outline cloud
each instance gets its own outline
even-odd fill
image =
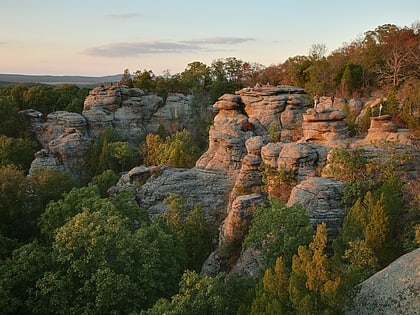
[[[126,12],[128,13],[109,14],[105,16],[111,18],[116,19],[127,19],[139,17],[142,15],[139,13],[131,12]]]
[[[185,41],[181,41],[184,43],[193,44],[222,44],[227,45],[238,44],[243,43],[248,41],[252,41],[255,39],[251,38],[231,37],[214,37],[210,38],[206,38],[194,40]]]
[[[212,38],[205,38],[201,39],[175,42],[156,41],[146,42],[127,42],[111,43],[106,45],[87,48],[83,52],[83,54],[95,56],[110,57],[132,57],[140,55],[149,54],[180,53],[188,52],[207,51],[214,50],[207,47],[213,45],[232,45],[254,40],[251,38],[229,37],[214,37]]]
[[[144,54],[171,53],[179,53],[195,51],[206,50],[204,48],[198,45],[193,45],[185,43],[167,42],[163,42],[156,41],[152,42],[131,42],[113,43],[106,45],[95,47],[87,48],[83,53],[87,55],[99,56],[108,57],[131,57]]]

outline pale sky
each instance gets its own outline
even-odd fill
[[[232,57],[242,60],[267,66],[284,62],[287,58],[299,55],[308,55],[313,44],[325,44],[328,53],[360,37],[365,32],[384,24],[394,24],[401,27],[410,26],[420,19],[420,0],[302,0],[298,1],[290,0],[146,0],[0,0],[0,73],[103,76],[122,73],[127,67],[132,73],[138,70],[151,70],[158,76],[166,70],[173,74],[182,72],[190,62],[199,61],[209,65],[216,59]]]

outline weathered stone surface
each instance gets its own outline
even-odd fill
[[[249,277],[256,278],[264,271],[266,267],[261,254],[259,250],[249,247],[242,251],[240,257],[236,263],[232,268],[231,273],[236,275]]]
[[[277,143],[270,142],[261,148],[261,156],[264,164],[268,165],[274,168],[276,168],[278,164],[278,158],[281,151],[284,145],[284,143],[280,142],[275,142]]]
[[[97,87],[90,91],[88,96],[85,101],[82,114],[87,120],[89,127],[89,135],[97,140],[102,132],[108,128],[113,128],[118,136],[123,139],[133,142],[137,141],[139,137],[143,136],[149,131],[154,131],[159,125],[159,114],[156,119],[157,121],[148,126],[148,124],[153,116],[163,104],[163,99],[155,95],[147,95],[140,89],[131,89],[114,85],[103,85]]]
[[[344,314],[351,315],[369,315],[373,314],[394,315],[420,315],[420,248],[419,248],[399,258],[387,267],[361,283],[359,292],[354,300],[355,306],[352,310],[347,310]]]
[[[52,170],[64,172],[65,170],[64,166],[58,158],[45,149],[43,149],[35,153],[35,159],[32,161],[31,166],[29,171],[29,175],[33,175],[36,170],[39,169],[50,169]]]
[[[249,224],[250,221],[253,217],[253,215],[258,206],[262,204],[264,200],[261,194],[255,193],[251,194],[239,196],[233,201],[232,205],[227,217],[223,224],[221,240],[222,244],[225,239],[228,240],[236,238],[242,233],[243,234]]]
[[[162,169],[160,173],[153,174],[146,183],[137,189],[136,198],[140,206],[146,209],[152,218],[162,215],[168,206],[163,201],[171,194],[177,194],[184,198],[188,206],[192,208],[197,205],[200,205],[208,218],[219,223],[225,218],[228,201],[228,195],[233,185],[232,179],[227,176],[226,173],[216,170],[207,170],[198,168],[186,169],[177,169],[168,168]]]
[[[210,128],[209,133],[209,149],[196,161],[196,166],[201,168],[222,170],[233,176],[237,175],[242,165],[242,160],[246,154],[245,141],[249,138],[254,135],[253,131],[249,129],[250,125],[247,116],[238,109],[229,110],[225,109],[221,109],[215,117],[213,124]]]
[[[36,139],[37,139],[43,148],[48,149],[48,144],[51,140],[55,139],[62,134],[71,131],[75,131],[79,132],[85,136],[87,132],[87,124],[86,120],[81,114],[64,111],[57,111],[51,113],[46,116],[46,122],[42,118],[42,113],[40,117],[35,117],[31,119],[31,129],[35,134]],[[33,112],[29,112],[33,115],[36,115],[37,111]]]
[[[84,170],[84,166],[86,161],[85,156],[88,149],[92,142],[92,139],[84,136],[84,135],[78,132],[63,134],[49,143],[48,146],[51,153],[60,157],[65,169],[70,172],[74,179],[82,179],[85,177]]]
[[[344,218],[346,213],[342,203],[342,194],[344,186],[344,182],[328,178],[316,177],[309,177],[293,188],[288,203],[287,201],[287,206],[291,206],[297,203],[301,205],[305,208],[311,223],[315,226],[323,222],[326,222],[329,236],[334,237],[338,234],[342,221]]]
[[[302,115],[304,121],[302,125],[303,136],[306,141],[312,140],[323,141],[330,141],[341,140],[345,139],[349,137],[348,132],[348,127],[347,123],[343,120],[346,116],[345,113],[337,110],[331,110],[319,109],[321,112],[320,113],[317,106],[317,110],[312,109],[308,109],[306,113]]]

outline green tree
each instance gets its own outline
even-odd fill
[[[169,210],[165,211],[164,217],[165,221],[173,232],[178,238],[184,247],[188,257],[187,268],[191,270],[200,271],[203,263],[213,249],[213,240],[215,239],[217,230],[216,226],[206,220],[203,210],[199,206],[195,206],[192,210],[188,209],[184,199],[178,195],[171,194],[170,196],[165,199],[165,203],[169,206]]]
[[[172,167],[179,167],[190,168],[194,166],[196,162],[200,155],[200,151],[197,145],[195,145],[191,134],[188,130],[184,129],[184,130],[175,132],[176,133],[165,138],[164,144],[159,145],[159,154],[157,158],[160,165],[165,164]],[[150,138],[152,143],[158,142],[159,140],[155,138]],[[150,151],[157,153],[155,148]],[[149,147],[149,143],[147,146]]]
[[[341,274],[334,265],[332,261],[327,255],[326,251],[327,247],[327,236],[326,223],[318,225],[316,233],[308,247],[304,246],[300,246],[298,250],[298,254],[293,257],[292,270],[290,277],[289,289],[290,297],[293,306],[298,314],[341,314],[345,301],[341,291],[342,281]]]
[[[0,117],[2,117],[2,122],[0,125],[0,134],[9,137],[19,138],[20,137],[27,138],[27,122],[22,115],[18,113],[20,109],[18,104],[10,99],[12,97],[0,97]]]
[[[53,87],[49,86],[38,85],[31,87],[23,93],[23,99],[25,103],[25,108],[29,108],[37,110],[45,114],[51,113],[58,109],[56,103],[56,95],[53,91]]]
[[[201,277],[194,271],[186,271],[183,275],[181,280],[178,294],[172,296],[171,300],[163,299],[159,300],[154,306],[142,314],[155,315],[165,314],[170,315],[174,315],[178,314],[189,315],[203,314],[212,315],[233,315],[237,313],[241,306],[246,303],[247,294],[253,282],[246,278],[227,277],[223,272],[214,277],[205,276]]]
[[[35,154],[37,146],[33,141],[20,138],[14,138],[5,136],[0,134],[0,166],[4,166],[12,164],[28,173],[30,166]]]
[[[288,284],[289,286],[289,273],[283,261],[282,257],[278,257],[276,261],[274,268],[270,268],[266,269],[264,276],[259,284],[257,285],[255,297],[252,303],[251,313],[256,315],[261,314],[271,315],[292,314],[292,310],[291,303],[289,299]]]
[[[42,277],[42,274],[52,267],[52,261],[51,250],[47,247],[45,247],[36,241],[24,245],[13,251],[12,257],[0,262],[0,307],[2,314],[33,314],[31,299],[36,286],[37,281]]]
[[[117,184],[118,181],[120,177],[114,171],[110,170],[107,170],[102,173],[93,177],[90,183],[90,185],[94,185],[98,186],[100,195],[103,199],[104,198],[108,196],[108,189]]]
[[[183,267],[178,263],[182,260],[179,249],[171,234],[166,231],[159,224],[145,225],[133,229],[132,223],[109,201],[96,202],[89,208],[85,208],[56,230],[52,247],[56,267],[47,272],[38,280],[33,300],[35,314],[126,314],[136,312],[151,306],[160,297],[168,297],[175,292]]]
[[[292,261],[292,257],[300,245],[304,245],[309,243],[313,234],[313,229],[306,214],[305,208],[297,204],[287,207],[273,199],[268,207],[261,207],[256,210],[250,227],[249,232],[244,241],[245,247],[254,247],[261,250],[266,261],[269,266],[273,265],[278,257],[282,257],[286,266],[290,266]]]
[[[16,238],[20,240],[26,240],[34,234],[33,220],[36,218],[32,215],[31,209],[26,208],[26,203],[28,199],[27,191],[28,189],[26,178],[23,171],[12,165],[0,167],[0,234],[1,234],[9,238]]]
[[[128,142],[118,141],[107,144],[110,156],[114,159],[114,164],[117,164],[121,166],[120,171],[122,172],[125,170],[130,169],[136,165],[138,161],[136,152],[133,147],[128,144]]]
[[[126,86],[130,88],[133,88],[134,86],[133,82],[129,69],[125,69],[121,78],[119,82],[120,85]]]

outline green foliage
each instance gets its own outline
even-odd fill
[[[328,166],[322,171],[326,174],[340,180],[360,180],[365,179],[366,175],[366,166],[367,161],[364,149],[347,149],[343,147],[339,147],[333,149],[330,154]]]
[[[44,213],[40,216],[39,223],[41,233],[45,236],[50,238],[54,236],[57,230],[64,225],[76,215],[87,209],[90,211],[99,211],[118,216],[122,218],[129,229],[138,228],[143,223],[148,221],[144,210],[140,208],[134,199],[133,193],[127,190],[119,193],[112,201],[101,197],[99,188],[95,185],[91,185],[86,187],[74,188],[60,200],[49,203]]]
[[[200,206],[195,206],[192,210],[188,210],[184,199],[180,196],[172,194],[165,199],[165,203],[169,206],[169,210],[165,211],[164,218],[166,223],[176,236],[184,247],[187,254],[188,259],[186,267],[191,270],[200,271],[203,263],[213,249],[213,240],[216,238],[217,228],[213,223],[207,221]]]
[[[269,266],[273,265],[278,257],[282,256],[286,266],[290,266],[293,256],[300,245],[308,244],[313,234],[313,229],[309,222],[305,209],[298,204],[288,207],[274,200],[268,207],[261,207],[256,210],[250,227],[249,232],[244,241],[245,247],[254,247],[262,251],[264,257]]]
[[[289,272],[284,263],[282,257],[278,257],[276,261],[274,268],[270,268],[266,269],[264,276],[261,281],[256,287],[255,297],[252,303],[251,310],[251,314],[268,314],[276,315],[287,314],[293,314],[288,290],[289,282]]]
[[[274,123],[270,125],[269,130],[269,138],[270,142],[280,142],[281,140],[281,127],[280,123]]]
[[[297,314],[341,314],[345,303],[345,296],[341,290],[342,284],[342,276],[340,270],[336,268],[332,259],[328,257],[326,252],[327,238],[326,223],[318,225],[316,234],[309,246],[300,246],[298,250],[298,254],[293,257],[292,270],[290,277],[289,288],[290,298],[293,306]]]
[[[25,171],[26,173],[29,169],[35,153],[37,146],[33,141],[20,138],[14,138],[5,136],[0,134],[0,166],[4,166],[12,164]]]
[[[99,188],[99,192],[101,197],[104,198],[108,196],[108,189],[113,186],[116,185],[120,177],[114,171],[110,170],[107,170],[102,173],[93,177],[90,183],[91,185],[95,185]]]
[[[0,97],[0,117],[2,117],[2,121],[0,125],[0,135],[4,135],[4,136],[17,138],[22,137],[26,138],[27,128],[27,120],[23,119],[23,115],[19,114],[19,105],[11,100],[11,97]]]
[[[124,219],[112,211],[112,207],[105,211],[101,206],[99,210],[85,209],[73,217],[57,230],[52,247],[56,267],[47,272],[37,281],[34,302],[34,308],[37,314],[108,314],[121,313],[126,314],[139,311],[153,305],[158,298],[168,296],[175,292],[181,273],[181,267],[179,263],[179,249],[172,236],[156,224],[142,227],[133,231],[129,230]]]
[[[33,291],[37,282],[42,276],[43,272],[47,271],[52,265],[52,257],[49,248],[43,246],[36,241],[22,246],[13,251],[13,256],[1,262],[0,267],[0,308],[2,314],[33,314],[31,300],[33,296]]]
[[[274,168],[267,164],[262,164],[259,169],[262,179],[264,185],[264,189],[269,195],[273,199],[277,199],[283,202],[287,202],[290,196],[290,192],[292,188],[296,182],[296,174],[294,170],[289,170],[284,167]]]
[[[172,296],[171,300],[162,299],[157,302],[153,307],[142,314],[153,315],[158,315],[162,314],[173,315],[179,314],[188,315],[204,314],[211,315],[236,315],[239,308],[246,303],[247,292],[253,283],[245,278],[226,277],[225,273],[220,273],[214,277],[205,276],[201,278],[195,271],[186,271],[182,277],[178,294]]]
[[[404,88],[404,91],[407,95],[403,103],[401,113],[401,117],[406,123],[409,129],[420,130],[420,80],[411,79],[413,80],[408,80]]]
[[[194,142],[190,132],[184,129],[183,131],[179,131],[174,134],[167,136],[164,141],[163,141],[159,135],[148,134],[146,138],[146,146],[144,150],[145,156],[145,162],[149,165],[167,165],[173,167],[180,167],[189,168],[193,167],[200,154],[200,151],[198,147]]]

